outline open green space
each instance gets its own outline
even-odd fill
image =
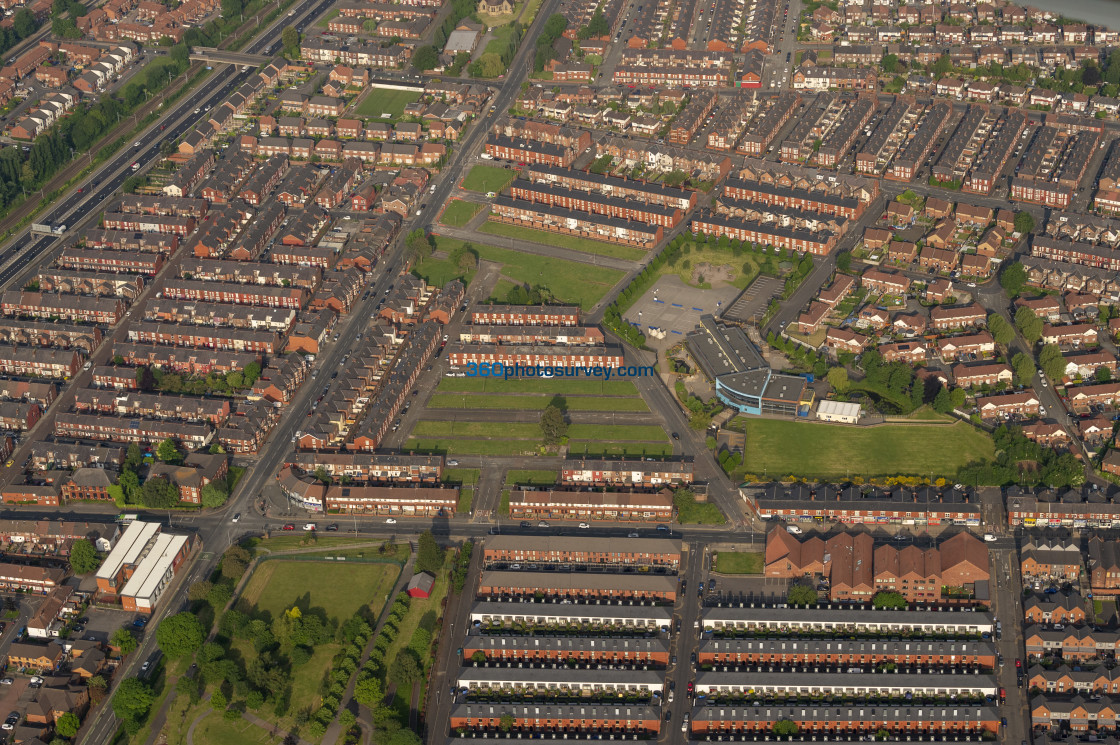
[[[452,437],[474,437],[519,438],[536,441],[542,436],[538,423],[475,422],[465,421],[444,421],[422,420],[417,423],[412,432],[412,436],[428,436],[445,438]]]
[[[275,534],[269,538],[248,538],[240,544],[256,554],[264,554],[301,549],[315,548],[325,552],[348,547],[357,544],[369,544],[374,541],[368,538],[346,537],[327,535],[316,535],[313,542],[309,542],[304,533],[299,531]]]
[[[987,434],[963,422],[951,426],[889,425],[870,427],[841,427],[825,423],[756,419],[740,419],[741,429],[746,435],[745,472],[769,478],[781,478],[791,475],[807,478],[838,480],[859,476],[863,478],[898,475],[954,477],[959,467],[971,461],[992,458],[995,447]]]
[[[613,381],[566,379],[537,380],[529,379],[507,380],[477,377],[473,378],[464,377],[460,378],[444,377],[437,387],[437,391],[458,392],[512,393],[542,393],[560,395],[576,395],[637,396],[637,390],[633,383],[628,381]]]
[[[419,98],[420,93],[415,91],[391,90],[372,88],[366,96],[356,108],[355,113],[360,116],[370,118],[395,120],[401,118],[403,111],[406,106]],[[384,113],[390,115],[385,117]]]
[[[638,261],[647,255],[649,251],[583,237],[545,231],[496,221],[489,220],[478,228],[479,232],[513,238],[615,258]]]
[[[553,395],[519,395],[473,394],[444,392],[434,394],[427,403],[428,409],[487,409],[518,410],[542,410],[552,402]],[[565,409],[569,411],[605,411],[628,412],[648,412],[648,407],[641,398],[611,398],[564,396]]]
[[[460,279],[466,287],[470,282],[478,270],[474,268],[464,271],[450,261],[447,255],[440,257],[433,255],[423,260],[413,267],[412,273],[422,279],[430,286],[442,287],[448,282],[454,279]]]
[[[465,486],[460,488],[459,496],[456,509],[458,515],[469,515],[472,509],[473,503],[473,495],[475,490],[473,486]]]
[[[478,203],[457,199],[450,202],[444,209],[439,218],[439,223],[453,227],[463,227],[476,215],[483,209],[483,205]]]
[[[244,600],[259,611],[268,612],[274,619],[293,605],[324,608],[330,618],[340,622],[351,617],[363,606],[370,606],[375,613],[383,606],[401,569],[393,564],[326,564],[315,561],[289,561],[276,559],[262,562],[254,572],[242,595]]]
[[[447,484],[468,485],[474,485],[478,483],[480,475],[480,469],[464,468],[444,468],[442,472],[442,482]]]
[[[568,436],[572,439],[602,440],[607,442],[626,441],[665,441],[669,439],[663,427],[652,425],[616,425],[572,424],[568,430]]]
[[[730,249],[724,250],[705,244],[694,244],[688,241],[689,252],[684,254],[674,263],[662,267],[660,276],[676,274],[685,284],[705,289],[712,287],[713,274],[717,271],[729,271],[733,276],[729,284],[744,290],[759,273],[759,267],[756,258],[746,254],[735,257]],[[706,270],[700,266],[706,264],[711,268]]]
[[[410,437],[402,448],[406,451],[427,454],[468,455],[490,455],[495,456],[518,455],[528,451],[534,451],[539,439],[532,441],[518,439],[496,440],[468,439],[424,438]]]
[[[569,440],[568,453],[570,457],[621,457],[625,456],[652,457],[666,457],[672,455],[673,449],[671,445],[667,443],[642,442],[606,443],[596,440]]]
[[[337,9],[332,9],[314,24],[316,28],[325,29],[329,26],[331,20],[338,16],[340,11]]]
[[[527,485],[542,486],[553,485],[557,483],[558,476],[558,472],[553,470],[528,470],[512,469],[507,472],[506,485]]]
[[[596,304],[623,276],[623,272],[599,267],[592,268],[582,263],[523,253],[481,244],[472,244],[481,259],[502,264],[502,275],[525,286],[541,286],[547,288],[556,301],[577,304],[586,311]],[[444,236],[436,236],[437,247],[449,253],[465,242]],[[495,299],[504,303],[505,297]]]
[[[690,490],[680,489],[674,495],[674,506],[676,510],[676,520],[681,524],[699,524],[718,525],[726,523],[726,518],[716,505],[710,502],[698,502]]]
[[[193,739],[195,743],[205,743],[205,745],[250,745],[256,743],[265,744],[277,742],[270,732],[244,719],[229,721],[224,718],[221,712],[212,711],[203,718],[194,728]]]
[[[713,553],[713,570],[725,574],[738,574],[751,575],[762,574],[764,566],[764,557],[763,552],[733,551],[721,551]]]
[[[499,192],[511,183],[515,176],[514,171],[505,167],[485,165],[475,165],[464,179],[461,186],[467,190],[483,193],[490,192]]]

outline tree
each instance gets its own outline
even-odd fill
[[[798,582],[790,585],[787,591],[787,600],[791,605],[809,606],[817,604],[818,596],[816,590],[810,585]]]
[[[1063,379],[1065,375],[1066,360],[1060,348],[1055,344],[1047,344],[1042,349],[1039,356],[1039,364],[1044,372],[1050,379],[1056,383],[1060,383]]]
[[[1017,327],[1029,344],[1034,345],[1041,337],[1043,326],[1043,322],[1029,307],[1021,306],[1017,311],[1015,317],[1015,322]]]
[[[213,585],[210,581],[201,580],[192,584],[188,591],[188,597],[190,601],[195,602],[203,601],[207,600]]]
[[[110,639],[110,644],[119,649],[122,656],[126,656],[135,651],[138,647],[138,642],[136,638],[129,629],[122,627],[115,630]]]
[[[935,76],[940,77],[945,76],[952,68],[952,60],[948,54],[942,54],[932,66],[931,71]]]
[[[165,509],[175,506],[180,500],[179,490],[166,477],[148,478],[140,491],[140,499],[144,506],[155,509]]]
[[[410,688],[412,683],[420,679],[422,671],[418,658],[412,650],[406,648],[399,650],[389,670],[389,677],[401,687]]]
[[[991,313],[988,318],[988,327],[997,342],[1004,346],[1008,345],[1014,338],[1014,331],[1010,324],[998,313]]]
[[[568,429],[568,424],[561,409],[558,406],[550,404],[542,413],[539,424],[544,440],[547,445],[557,445],[565,435]]]
[[[378,678],[372,675],[367,675],[359,679],[355,685],[354,698],[359,704],[372,708],[377,704],[381,702],[384,697],[384,692],[381,684]]]
[[[410,232],[406,238],[406,246],[413,263],[417,263],[431,256],[432,246],[430,238],[422,229],[417,228]]]
[[[842,251],[838,253],[836,258],[837,262],[837,269],[842,272],[846,272],[850,271],[852,258],[850,251]]]
[[[884,54],[881,59],[880,64],[881,69],[888,74],[893,74],[897,72],[898,68],[899,59],[896,54]]]
[[[68,739],[73,738],[77,733],[81,723],[77,715],[72,712],[65,712],[55,721],[55,727],[57,734]]]
[[[503,714],[499,721],[499,727],[502,732],[509,732],[512,728],[515,722],[515,720],[513,716],[509,714]]]
[[[829,369],[827,373],[827,380],[835,392],[839,394],[843,394],[847,393],[850,387],[850,380],[846,368],[838,366]]]
[[[153,694],[149,686],[137,678],[125,678],[120,684],[112,700],[112,707],[114,712],[118,717],[126,722],[140,722],[147,714],[153,701]]]
[[[950,397],[953,408],[959,409],[965,405],[966,395],[964,388],[955,388],[950,392]]]
[[[13,30],[20,39],[24,39],[33,34],[38,29],[38,24],[33,14],[25,6],[15,13],[13,20]]]
[[[169,437],[158,444],[156,456],[163,462],[173,465],[179,465],[183,461],[183,456],[174,440]]]
[[[83,575],[88,574],[96,570],[101,562],[100,556],[90,541],[83,538],[75,541],[71,548],[69,559],[70,565],[75,574]]]
[[[943,384],[934,399],[933,404],[933,409],[939,413],[947,414],[952,410],[953,406],[951,396],[947,387],[946,388]]]
[[[298,58],[299,52],[301,37],[299,30],[292,26],[286,26],[282,32],[282,45],[289,58]]]
[[[204,486],[201,491],[201,500],[204,507],[212,508],[216,508],[225,504],[229,496],[229,492],[224,481],[214,481]]]
[[[220,687],[213,691],[210,702],[213,709],[220,711],[225,710],[229,702],[227,697]]]
[[[134,442],[130,444],[126,452],[124,464],[124,468],[135,471],[139,469],[143,461],[143,455],[138,444]]]
[[[1033,216],[1030,212],[1022,211],[1016,214],[1014,221],[1014,226],[1016,231],[1022,234],[1026,234],[1032,232],[1035,226],[1035,221]]]
[[[1102,383],[1107,383],[1112,381],[1112,375],[1110,369],[1107,367],[1101,366],[1095,371],[1094,376],[1097,382]]]
[[[872,599],[873,607],[880,609],[885,608],[904,609],[908,606],[905,599],[899,592],[891,591],[882,591],[875,594]]]
[[[162,652],[170,659],[177,659],[194,653],[202,644],[204,637],[204,632],[201,624],[196,616],[188,612],[181,612],[162,620],[157,628],[156,635],[157,642]]]
[[[417,47],[411,59],[412,66],[419,70],[424,71],[433,69],[439,65],[439,58],[438,51],[431,45]]]
[[[438,573],[444,564],[446,550],[439,545],[430,530],[425,530],[418,539],[418,552],[415,564],[416,572],[428,572],[433,574]]]
[[[1028,385],[1033,380],[1036,370],[1033,359],[1027,354],[1020,352],[1015,355],[1012,360],[1012,366],[1019,383],[1023,385]]]
[[[773,734],[777,736],[785,736],[790,737],[798,734],[799,728],[797,724],[791,720],[787,719],[782,719],[775,722],[772,727]]]
[[[1026,271],[1020,262],[1015,262],[1006,266],[1000,274],[1000,283],[1009,296],[1013,298],[1019,295],[1027,279]],[[1026,214],[1030,213],[1019,213]]]

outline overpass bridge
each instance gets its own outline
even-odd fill
[[[189,59],[210,63],[240,65],[247,65],[256,67],[271,61],[271,57],[263,55],[226,51],[208,47],[190,47]]]

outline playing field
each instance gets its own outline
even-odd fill
[[[511,183],[515,176],[514,170],[499,166],[475,165],[463,180],[462,187],[467,190],[483,193],[490,192],[499,192]]]
[[[489,220],[478,228],[479,232],[487,233],[516,239],[520,239],[610,257],[636,261],[645,257],[649,252],[641,249],[575,236],[551,232]]]
[[[780,478],[790,475],[818,479],[839,480],[857,476],[863,477],[899,475],[953,478],[959,467],[971,461],[993,457],[994,447],[989,436],[962,421],[950,426],[888,425],[869,427],[848,427],[823,423],[754,419],[745,419],[746,446],[744,470],[753,475]]]
[[[439,218],[440,223],[454,227],[461,227],[467,224],[484,206],[477,203],[460,200],[454,200],[445,207]]]
[[[399,567],[393,564],[368,564],[301,561],[268,560],[261,563],[250,579],[242,598],[258,610],[269,612],[273,618],[294,605],[324,608],[330,618],[340,622],[350,618],[362,605],[370,605],[375,615],[379,612],[400,572]]]
[[[421,93],[414,91],[401,91],[372,88],[369,93],[356,108],[355,113],[364,117],[378,119],[398,119],[402,116],[404,108],[410,103],[418,99]],[[389,113],[388,117],[382,116]]]

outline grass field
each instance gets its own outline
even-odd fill
[[[520,239],[599,255],[628,260],[639,260],[647,255],[649,251],[591,239],[550,232],[489,220],[477,229],[482,232],[516,239]]]
[[[507,472],[506,485],[527,485],[544,486],[556,484],[559,475],[557,471],[543,470],[524,470],[512,469]]]
[[[595,440],[569,440],[569,457],[576,457],[586,456],[591,457],[639,456],[644,457],[666,457],[672,455],[673,449],[669,443],[639,442],[615,443],[605,443]]]
[[[454,227],[462,227],[468,223],[478,212],[482,210],[483,205],[476,203],[463,200],[454,200],[448,204],[439,217],[439,223]]]
[[[537,423],[475,422],[422,420],[417,423],[412,432],[413,436],[455,437],[522,438],[532,440],[538,440],[542,434]]]
[[[550,395],[512,395],[448,393],[435,393],[427,403],[427,409],[490,409],[513,410],[543,410],[554,398]],[[569,411],[593,411],[646,412],[650,410],[641,398],[613,398],[564,396],[565,408]]]
[[[274,619],[293,605],[324,608],[330,618],[340,622],[350,617],[362,606],[370,605],[375,613],[379,612],[399,574],[399,567],[389,564],[333,564],[326,566],[322,562],[271,560],[263,562],[253,574],[242,596],[244,600],[261,611],[268,611]]]
[[[741,574],[750,575],[762,573],[764,565],[764,556],[762,552],[731,551],[714,552],[713,561],[713,570],[726,574]]]
[[[578,395],[637,396],[637,390],[633,383],[626,381],[571,380],[514,380],[504,381],[500,379],[484,378],[454,378],[444,377],[437,387],[437,391],[458,392],[512,393],[544,393],[558,395]]]
[[[211,712],[204,717],[195,728],[193,734],[194,742],[209,745],[251,745],[256,743],[265,744],[277,742],[269,732],[243,718],[233,722],[226,721],[220,712]]]
[[[512,439],[502,440],[454,439],[423,437],[425,438],[410,437],[403,446],[404,450],[418,453],[456,455],[488,455],[495,456],[520,455],[526,452],[535,452],[539,439],[532,441]]]
[[[480,469],[464,468],[445,468],[442,472],[442,483],[465,485],[474,485],[478,483],[480,475]]]
[[[865,477],[901,475],[954,477],[958,467],[974,460],[993,457],[994,447],[988,435],[963,422],[950,426],[890,425],[871,427],[841,427],[830,424],[758,419],[745,420],[746,446],[744,472],[776,478],[792,475],[808,478],[836,480],[857,476]]]
[[[386,119],[395,120],[401,117],[406,106],[419,98],[420,93],[413,91],[392,91],[383,89],[373,88],[356,108],[355,113],[360,116],[376,119]],[[382,114],[390,114],[383,118]]]
[[[574,424],[568,428],[568,436],[572,439],[602,440],[607,442],[628,441],[655,441],[668,440],[668,436],[662,427],[654,425],[610,425]]]
[[[726,265],[731,267],[736,276],[729,283],[740,289],[744,289],[759,273],[758,265],[753,257],[745,255],[734,257],[731,252],[703,245],[692,244],[691,251],[680,259],[675,265],[661,267],[660,276],[676,274],[685,284],[706,289],[712,287],[709,279],[699,283],[692,281],[693,271],[702,263],[718,266]]]
[[[326,29],[331,21],[340,14],[338,9],[333,9],[326,14],[314,24],[316,28]]]
[[[463,180],[462,187],[467,190],[483,193],[490,192],[499,192],[511,183],[515,176],[514,171],[501,166],[475,165]]]
[[[448,282],[454,279],[459,279],[468,286],[478,269],[473,269],[463,272],[447,258],[438,258],[432,256],[418,263],[411,272],[421,278],[430,286],[442,287]]]
[[[481,259],[502,264],[502,275],[523,285],[547,287],[558,301],[577,304],[586,310],[595,305],[623,276],[623,272],[599,267],[591,268],[581,263],[523,253],[481,244],[473,244]],[[444,236],[436,236],[438,248],[449,253],[465,242]],[[504,295],[494,299],[504,302]]]

